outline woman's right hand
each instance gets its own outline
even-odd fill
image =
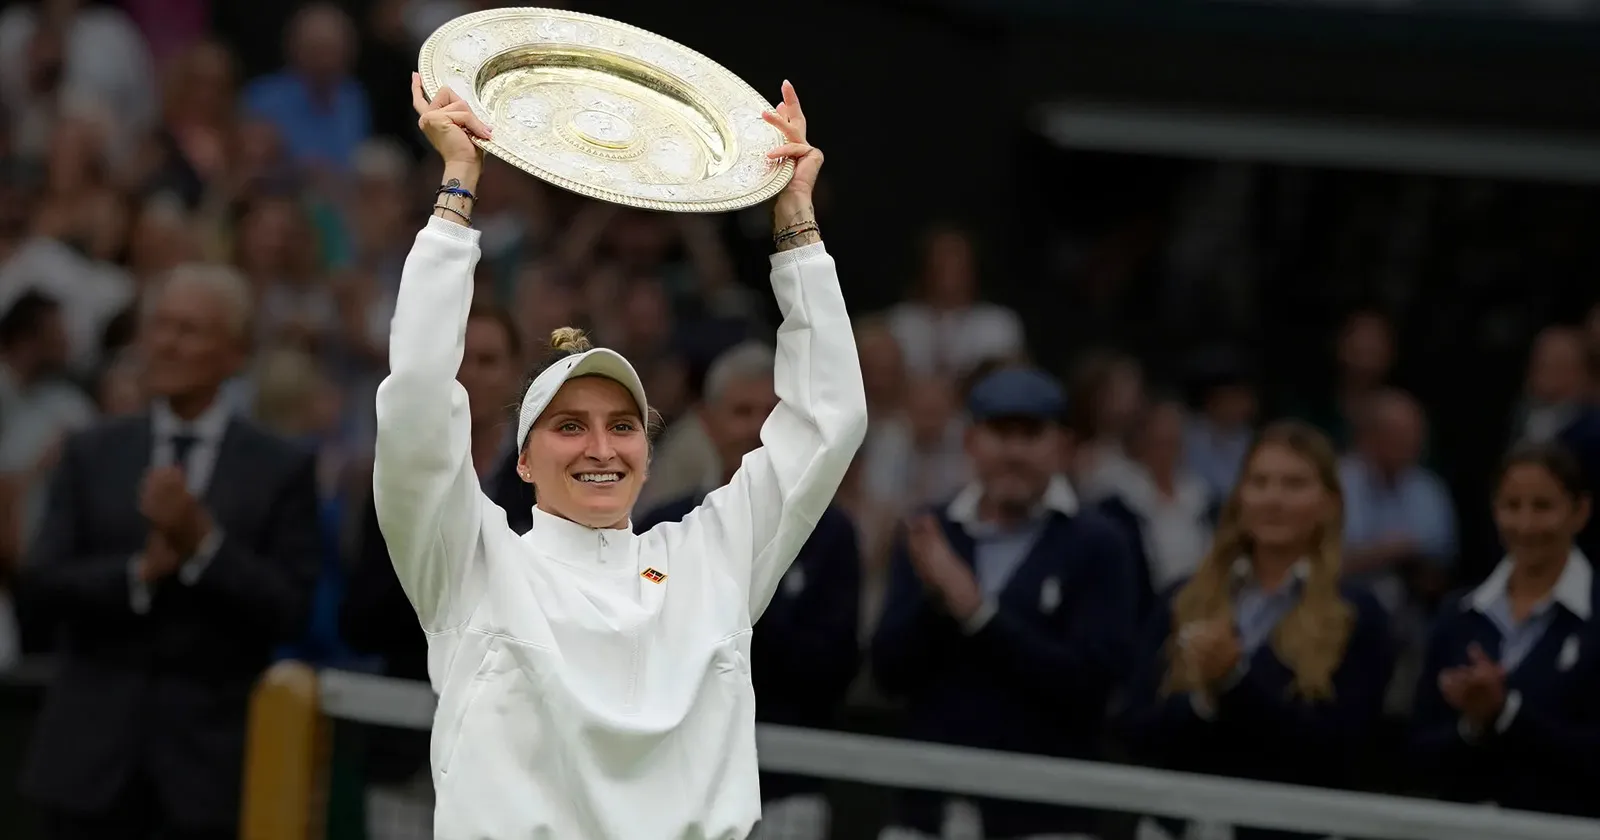
[[[442,87],[430,103],[424,93],[420,74],[413,73],[412,80],[413,105],[419,116],[419,126],[446,164],[482,164],[483,151],[474,143],[474,138],[488,140],[492,135],[492,129],[474,114],[468,104],[447,87]]]
[[[1186,627],[1180,637],[1180,641],[1201,683],[1209,687],[1220,683],[1233,673],[1239,664],[1241,655],[1239,640],[1230,620],[1214,619]]]

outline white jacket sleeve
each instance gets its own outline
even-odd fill
[[[676,527],[687,529],[714,555],[707,560],[724,563],[748,594],[751,622],[760,617],[780,581],[832,499],[864,437],[867,423],[865,393],[851,325],[833,261],[821,242],[772,255],[771,281],[783,319],[778,331],[774,385],[780,402],[761,429],[762,447],[747,455],[729,483],[709,494],[701,506]]]
[[[433,216],[419,234],[405,264],[395,306],[390,335],[390,372],[377,389],[374,500],[379,524],[400,581],[426,631],[436,632],[456,627],[468,618],[473,597],[467,590],[476,572],[484,500],[470,454],[470,420],[467,394],[456,378],[464,353],[465,330],[479,255],[478,232]]]

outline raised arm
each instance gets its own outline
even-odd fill
[[[487,136],[487,128],[446,88],[430,103],[423,98],[419,79],[413,77],[413,96],[423,130],[444,159],[444,184],[436,200],[434,214],[418,236],[404,266],[391,329],[390,370],[376,394],[377,433],[374,470],[374,501],[381,530],[399,579],[425,630],[440,631],[464,622],[472,602],[473,563],[480,541],[482,494],[470,454],[470,420],[467,395],[456,378],[464,353],[465,332],[479,252],[478,233],[469,226],[482,157],[467,131]]]
[[[811,199],[823,154],[805,142],[805,119],[792,86],[784,82],[784,102],[765,116],[790,142],[769,153],[771,157],[795,159],[795,175],[775,204],[771,281],[783,319],[778,331],[774,386],[780,402],[761,429],[762,446],[745,457],[729,484],[709,494],[704,503],[679,525],[660,528],[668,541],[692,531],[717,548],[715,555],[746,588],[752,622],[763,612],[783,575],[831,501],[867,430],[865,394],[851,326],[833,260],[823,247]]]

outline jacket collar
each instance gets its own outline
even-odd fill
[[[1058,474],[1052,477],[1042,498],[1034,509],[1033,514],[1036,518],[1052,511],[1067,516],[1076,515],[1079,509],[1079,501],[1069,482],[1065,477]],[[983,486],[975,481],[963,489],[946,508],[946,516],[954,523],[966,528],[979,523],[979,506],[983,496]]]
[[[1589,621],[1593,613],[1593,567],[1582,551],[1574,548],[1569,555],[1567,562],[1550,595],[1550,599],[1564,607],[1582,621]],[[1488,578],[1464,601],[1463,608],[1488,613],[1496,602],[1505,597],[1513,564],[1508,556],[1500,562]]]
[[[1230,585],[1235,593],[1259,588],[1249,556],[1239,556],[1232,564],[1229,571]],[[1275,592],[1299,592],[1311,574],[1311,562],[1309,558],[1302,558],[1294,563],[1290,568],[1287,580]]]
[[[562,563],[609,572],[633,571],[634,536],[630,526],[618,529],[598,529],[585,526],[547,512],[535,505],[532,509],[532,526],[524,538],[544,554]]]

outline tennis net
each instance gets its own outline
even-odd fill
[[[1600,822],[1473,805],[1222,778],[1129,766],[1004,753],[855,734],[764,725],[757,732],[762,769],[825,780],[831,809],[823,812],[829,840],[878,840],[884,804],[898,791],[915,790],[1091,809],[1105,815],[1102,838],[1235,837],[1234,827],[1290,831],[1316,838],[1391,840],[1592,840],[1600,836]],[[316,671],[297,663],[281,663],[266,676],[253,702],[250,755],[246,773],[245,840],[426,840],[431,837],[431,793],[424,768],[407,783],[379,786],[366,784],[360,768],[360,730],[378,727],[424,735],[433,723],[434,695],[425,684],[341,671]],[[819,818],[813,814],[792,824],[757,827],[762,840],[823,836],[803,826]],[[981,833],[963,833],[948,822],[944,840],[982,840]]]

